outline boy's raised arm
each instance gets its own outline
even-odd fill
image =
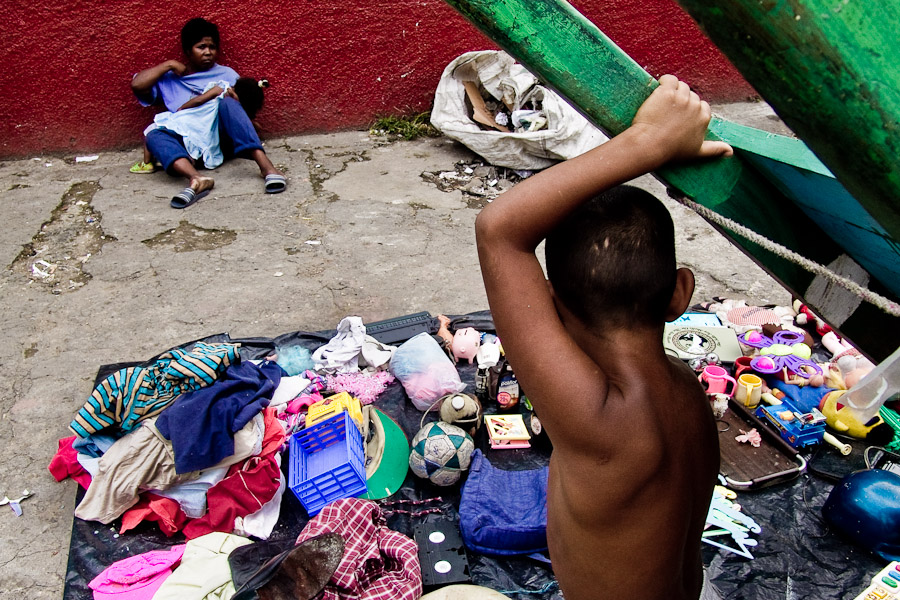
[[[728,155],[732,149],[725,143],[703,141],[710,118],[710,106],[672,75],[660,77],[660,85],[640,108],[631,126],[615,138],[580,156],[558,164],[520,183],[483,209],[476,221],[476,241],[486,291],[496,328],[506,353],[527,393],[537,398],[544,397],[558,385],[554,380],[562,365],[596,369],[574,342],[561,323],[542,269],[535,255],[535,249],[551,230],[578,206],[605,190],[656,169],[669,161]],[[538,406],[542,419],[553,419],[552,407]]]

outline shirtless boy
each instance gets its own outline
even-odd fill
[[[691,271],[675,267],[673,223],[662,203],[639,189],[614,187],[673,161],[732,155],[728,144],[703,140],[710,117],[710,106],[674,77],[667,74],[638,112],[630,128],[599,147],[527,179],[486,207],[476,220],[476,238],[484,282],[496,328],[508,358],[553,443],[548,490],[548,543],[554,571],[566,600],[612,599],[634,594],[647,599],[686,600],[716,593],[706,582],[700,553],[701,536],[719,466],[717,432],[709,404],[691,369],[665,354],[662,343],[664,321],[676,319],[688,306],[695,283]],[[535,253],[536,246],[546,238],[547,282]]]

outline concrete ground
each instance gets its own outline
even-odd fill
[[[74,413],[90,394],[97,369],[101,364],[143,360],[177,344],[222,331],[235,337],[272,336],[292,331],[332,329],[346,315],[359,315],[366,322],[422,311],[455,314],[487,309],[474,246],[473,224],[479,208],[459,191],[442,192],[422,174],[452,171],[456,162],[477,159],[465,148],[444,138],[391,142],[362,131],[267,140],[267,152],[290,179],[286,193],[266,196],[253,163],[233,160],[215,172],[214,193],[183,212],[169,208],[169,199],[183,184],[163,174],[133,175],[127,168],[140,157],[139,151],[101,153],[93,162],[75,162],[73,155],[0,162],[3,226],[0,230],[0,316],[6,342],[0,345],[0,432],[4,449],[0,458],[0,494],[16,499],[25,488],[35,494],[22,503],[22,517],[0,505],[0,599],[62,597],[76,484],[70,480],[57,484],[46,468]],[[789,304],[790,295],[696,215],[667,198],[657,181],[645,176],[639,183],[665,200],[676,220],[679,262],[697,272],[696,302],[719,295],[744,298],[753,303]],[[777,131],[784,131],[765,104],[741,104],[716,109],[733,120]]]

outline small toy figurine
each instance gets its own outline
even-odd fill
[[[728,410],[728,403],[729,395],[725,394],[712,394],[708,396],[715,419],[721,419]]]
[[[453,335],[450,331],[449,328],[451,321],[447,316],[440,314],[436,316],[436,317],[440,325],[439,329],[436,334],[436,335],[444,341],[443,348],[449,352],[453,341]]]
[[[813,313],[808,307],[799,300],[794,300],[793,307],[797,312],[795,319],[795,325],[802,326],[813,325],[816,332],[821,336],[832,331],[832,328],[820,318]]]
[[[832,363],[837,365],[843,378],[844,388],[850,389],[866,375],[875,368],[874,364],[859,353],[859,351],[846,341],[838,337],[836,333],[830,331],[822,336],[822,344],[833,354]]]
[[[833,389],[846,389],[843,377],[838,366],[833,363],[825,363],[821,365],[823,371],[822,375],[814,374],[809,377],[808,384],[813,387],[827,387]]]
[[[454,359],[458,361],[460,358],[468,359],[469,363],[472,363],[479,349],[480,343],[480,335],[473,327],[467,327],[456,331],[453,337],[451,346]]]

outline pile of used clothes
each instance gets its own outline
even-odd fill
[[[239,344],[195,342],[190,349],[175,348],[144,364],[123,368],[102,379],[69,426],[76,435],[62,440],[49,469],[59,479],[71,475],[87,490],[75,510],[76,518],[108,524],[121,517],[121,534],[147,520],[156,522],[167,535],[181,530],[189,540],[214,531],[234,532],[266,539],[276,524],[285,483],[280,461],[289,434],[303,426],[305,410],[326,392],[351,391],[365,403],[371,403],[394,378],[386,369],[393,349],[367,336],[359,318],[346,319],[334,339],[311,354],[302,348],[287,348],[260,361],[241,360]]]

